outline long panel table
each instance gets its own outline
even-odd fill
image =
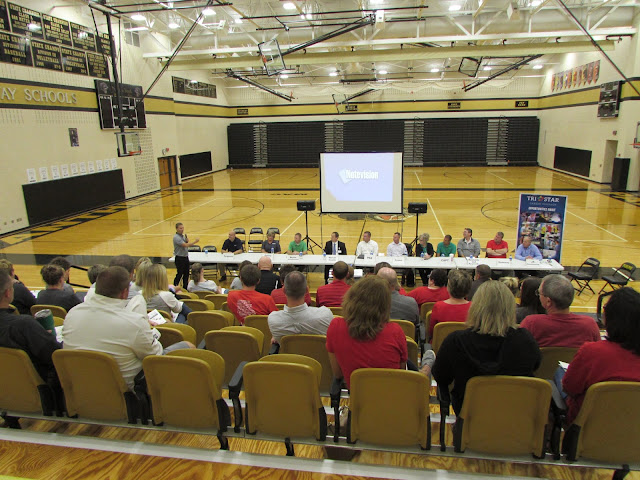
[[[308,255],[264,254],[256,252],[250,252],[230,256],[222,253],[189,252],[189,259],[191,263],[214,264],[238,264],[246,260],[256,264],[263,255],[271,258],[273,264],[291,264],[305,266],[330,266],[340,260],[359,268],[367,267],[371,268],[380,262],[388,262],[394,268],[421,268],[430,269],[439,268],[450,269],[454,268],[465,269],[474,269],[480,264],[488,265],[492,270],[542,271],[553,272],[562,272],[565,268],[555,260],[543,260],[539,262],[530,262],[513,259],[477,258],[472,261],[466,258],[458,257],[451,258],[445,257],[437,257],[426,260],[419,257],[405,257],[369,256],[365,258],[357,258],[353,255]],[[174,263],[175,260],[172,256],[169,261]]]

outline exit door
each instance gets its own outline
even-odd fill
[[[176,156],[171,156],[167,157],[158,157],[158,165],[160,185],[160,189],[168,188],[174,186],[178,184],[177,168],[176,163]]]

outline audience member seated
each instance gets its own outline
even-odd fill
[[[416,244],[415,255],[417,257],[421,257],[427,260],[433,257],[435,252],[431,243],[429,243],[430,235],[429,233],[422,233],[418,238],[418,243]],[[419,269],[418,272],[420,275],[423,285],[427,285],[428,281],[429,269]]]
[[[267,240],[263,241],[261,248],[261,253],[272,253],[276,254],[281,253],[281,247],[279,241],[275,240],[275,233],[267,233]]]
[[[378,262],[374,267],[373,271],[373,275],[377,275],[380,269],[385,268],[392,268],[390,264],[387,262],[382,261],[384,262]],[[399,294],[402,295],[406,296],[408,295],[404,288],[400,285]]]
[[[135,271],[134,278],[135,280],[130,286],[129,296],[142,293],[142,280],[144,271],[148,266],[152,265],[151,260],[147,257],[140,257],[136,263],[135,267]]]
[[[271,296],[276,304],[286,304],[287,300],[284,289],[284,285],[281,288],[275,289],[271,292]],[[285,264],[280,267],[280,284],[283,285],[287,275],[292,272],[297,270],[295,266],[290,264]],[[307,285],[307,289],[305,295],[305,303],[310,306],[312,305],[313,301],[310,295],[309,290]]]
[[[374,257],[378,256],[378,244],[371,239],[371,232],[366,230],[363,234],[363,240],[358,243],[356,250],[356,256],[373,255]]]
[[[419,325],[420,319],[418,305],[414,299],[408,296],[403,296],[398,293],[400,286],[397,279],[397,272],[391,268],[386,267],[379,270],[377,275],[387,281],[391,296],[390,319],[411,321],[415,325]]]
[[[61,267],[64,271],[65,284],[64,285],[64,290],[69,292],[73,292],[74,290],[72,286],[69,283],[71,264],[66,258],[59,256],[52,259],[49,264],[53,265],[57,265]]]
[[[507,276],[505,277],[500,277],[499,280],[507,286],[515,298],[518,294],[520,290],[520,288],[519,283],[517,277]],[[517,309],[516,312],[517,314]]]
[[[136,262],[132,257],[126,254],[122,254],[112,258],[109,263],[109,267],[118,266],[125,268],[129,274],[130,283],[126,308],[127,310],[136,312],[143,315],[147,315],[147,303],[141,294],[141,290],[131,288],[135,286]],[[95,293],[95,288],[88,290],[85,301]],[[148,264],[151,265],[150,259]]]
[[[232,282],[229,288],[229,290],[241,290],[242,288],[242,283],[240,279],[239,273],[242,268],[247,265],[251,265],[252,263],[251,261],[245,260],[241,262],[238,268],[238,276],[235,277]]]
[[[405,335],[399,325],[389,321],[390,315],[391,296],[387,281],[377,276],[367,276],[359,281],[346,293],[343,309],[343,317],[335,317],[327,330],[327,349],[334,376],[339,379],[343,378],[347,386],[350,387],[350,376],[353,371],[360,368],[384,368],[405,369],[407,361],[407,343]]]
[[[232,253],[235,255],[240,254],[244,252],[244,247],[242,241],[236,237],[236,234],[234,230],[231,230],[228,235],[228,239],[225,240],[221,248],[221,253]],[[226,280],[226,272],[227,264],[219,264],[219,279],[221,282]]]
[[[395,232],[393,236],[393,241],[388,245],[387,250],[387,256],[393,257],[394,256],[408,256],[408,251],[406,245],[400,241],[401,239],[401,235],[399,232]]]
[[[333,319],[333,314],[328,307],[309,307],[305,301],[305,297],[308,293],[307,282],[304,274],[295,270],[288,273],[284,280],[286,296],[286,303],[284,310],[271,312],[268,318],[269,328],[273,337],[272,342],[279,343],[281,338],[287,335],[302,334],[325,335],[330,324]]]
[[[200,263],[195,263],[191,265],[191,279],[188,285],[187,290],[190,292],[209,292],[217,294],[224,294],[224,288],[217,286],[214,281],[205,279],[203,265]]]
[[[63,268],[57,265],[49,264],[42,267],[41,272],[42,277],[46,285],[46,289],[39,292],[35,303],[41,305],[55,305],[64,308],[67,312],[80,303],[80,301],[75,295],[72,289],[65,289],[65,274]]]
[[[491,268],[487,265],[481,264],[476,267],[475,272],[475,276],[471,286],[471,289],[469,293],[466,298],[471,301],[475,293],[479,287],[481,285],[485,282],[491,280]]]
[[[153,309],[162,310],[168,313],[175,313],[179,315],[175,318],[176,323],[186,323],[188,314],[192,311],[189,307],[175,297],[174,293],[168,290],[167,270],[162,264],[152,264],[143,269],[142,274],[142,296],[146,301],[147,309]]]
[[[154,338],[147,316],[126,309],[130,279],[130,274],[123,267],[112,266],[98,276],[95,295],[68,313],[63,324],[64,349],[73,350],[79,349],[96,351],[110,354],[116,360],[123,377],[129,388],[133,389],[136,377],[142,369],[142,359],[149,355],[158,355],[163,353],[163,349],[158,340]],[[190,342],[179,342],[169,347],[165,351],[181,348],[195,348]],[[164,284],[167,283],[165,270]]]
[[[528,315],[542,314],[547,313],[541,304],[538,292],[542,279],[538,277],[526,277],[521,284],[520,297],[520,304],[516,310],[516,321],[519,325]]]
[[[279,287],[280,279],[272,270],[273,266],[271,259],[267,256],[262,256],[258,262],[258,267],[260,271],[260,280],[255,290],[260,293],[270,295],[273,290]]]
[[[527,260],[529,259],[542,260],[542,255],[540,251],[536,245],[532,244],[532,239],[528,236],[524,236],[522,242],[522,244],[518,245],[515,254],[515,258],[518,260]]]
[[[466,384],[472,377],[484,375],[500,375],[531,376],[540,363],[541,355],[538,346],[529,332],[516,326],[515,321],[515,305],[512,295],[506,286],[499,281],[485,282],[478,290],[470,309],[466,323],[469,328],[451,333],[444,340],[439,350],[432,372],[434,378],[442,389],[454,383],[451,393],[451,401],[456,415],[460,413],[463,402]]]
[[[316,295],[316,302],[317,306],[341,306],[343,298],[350,287],[345,281],[348,274],[348,265],[342,261],[337,261],[333,267],[333,281],[329,284],[318,287]]]
[[[430,272],[427,286],[418,287],[409,292],[407,295],[415,299],[420,308],[424,303],[441,301],[449,298],[449,293],[446,287],[447,283],[447,271],[443,269],[435,269]]]
[[[242,284],[242,290],[233,290],[228,293],[227,303],[229,308],[241,325],[243,325],[245,317],[249,315],[267,315],[277,310],[276,304],[271,296],[256,291],[256,287],[260,280],[260,272],[257,266],[250,264],[243,266],[239,273]]]
[[[95,294],[95,283],[99,274],[108,268],[106,265],[100,264],[96,264],[87,269],[87,275],[90,285],[88,291],[84,292],[76,292],[76,296],[82,301],[86,301],[87,297],[91,298],[91,295]]]
[[[463,238],[458,241],[457,248],[457,253],[459,257],[468,257],[472,256],[476,258],[480,256],[481,251],[481,247],[477,239],[472,238],[472,229],[468,227],[463,230]]]
[[[529,315],[522,322],[520,326],[530,331],[540,347],[570,347],[575,348],[580,347],[586,342],[600,341],[600,334],[598,326],[594,319],[589,316],[570,313],[570,307],[574,298],[574,288],[567,278],[558,274],[552,274],[544,277],[538,290],[541,305],[546,310],[546,314]]]
[[[36,370],[43,380],[53,387],[58,386],[57,375],[51,357],[54,351],[62,347],[56,340],[55,332],[49,332],[36,320],[30,315],[16,314],[8,306],[14,302],[14,279],[3,268],[0,272],[0,347],[20,349],[26,352],[30,358]]]
[[[21,315],[29,315],[31,306],[35,305],[36,299],[29,289],[21,282],[15,274],[15,271],[12,263],[5,259],[0,259],[0,271],[3,271],[11,277],[13,284],[13,297],[12,304],[18,311]]]
[[[562,379],[562,390],[568,394],[566,401],[568,407],[567,424],[571,424],[580,410],[586,392],[591,385],[606,381],[623,381],[640,382],[640,293],[629,287],[624,287],[612,293],[610,299],[604,308],[603,320],[607,333],[606,340],[593,343],[589,342],[582,345],[574,357]],[[607,405],[615,415],[616,405]]]
[[[448,257],[456,254],[456,246],[450,242],[452,241],[452,235],[445,235],[443,242],[438,243],[436,251],[436,256],[440,257],[445,256],[443,257]]]
[[[447,289],[450,296],[447,300],[436,302],[432,310],[429,325],[429,338],[433,337],[433,330],[436,324],[442,322],[465,322],[471,303],[465,298],[468,294],[471,288],[472,283],[471,278],[464,270],[452,269],[448,274],[448,278]]]

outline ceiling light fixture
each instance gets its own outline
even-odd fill
[[[235,20],[234,20],[236,24],[242,24],[243,22],[242,18],[238,17],[236,17]]]
[[[381,70],[379,70],[378,73],[382,75],[386,75],[388,72],[387,70],[383,69]]]
[[[289,77],[289,75],[285,74],[281,74],[280,77],[282,79],[288,79]]]
[[[438,68],[433,68],[429,71],[431,71],[431,73],[436,73],[440,72],[440,69]]]
[[[490,66],[486,66],[482,69],[485,71],[489,71],[493,68]]]
[[[296,6],[293,2],[286,2],[282,5],[284,9],[289,10],[293,10],[297,7]]]
[[[144,26],[137,26],[139,27],[134,27],[126,29],[125,30],[130,32],[147,31],[148,29],[148,27]]]
[[[454,4],[449,6],[449,11],[457,11],[461,10],[462,6],[458,4]]]
[[[532,8],[533,7],[537,7],[543,2],[540,0],[532,0],[530,4]]]
[[[205,16],[209,16],[216,15],[217,13],[214,9],[210,8],[205,8],[202,12],[203,15]]]
[[[146,17],[143,15],[139,13],[137,13],[132,15],[131,14],[131,19],[138,22],[141,22],[146,20]]]
[[[168,24],[168,27],[171,29],[175,29],[179,28],[179,24],[175,23],[176,22],[172,22]]]
[[[543,68],[543,65],[541,64],[535,64],[534,66],[533,64],[533,69],[538,70]]]
[[[338,76],[338,72],[336,71],[331,71],[329,74],[329,76],[334,77]]]

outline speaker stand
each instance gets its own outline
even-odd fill
[[[419,213],[416,213],[416,230],[415,237],[413,240],[410,245],[413,247],[414,247],[417,245],[418,241],[418,229]],[[415,248],[414,251],[415,253]]]
[[[313,247],[314,245],[321,249],[323,247],[316,242],[310,237],[309,236],[308,215],[308,211],[305,210],[306,235],[303,240],[307,243],[307,247],[309,251],[313,254]]]

